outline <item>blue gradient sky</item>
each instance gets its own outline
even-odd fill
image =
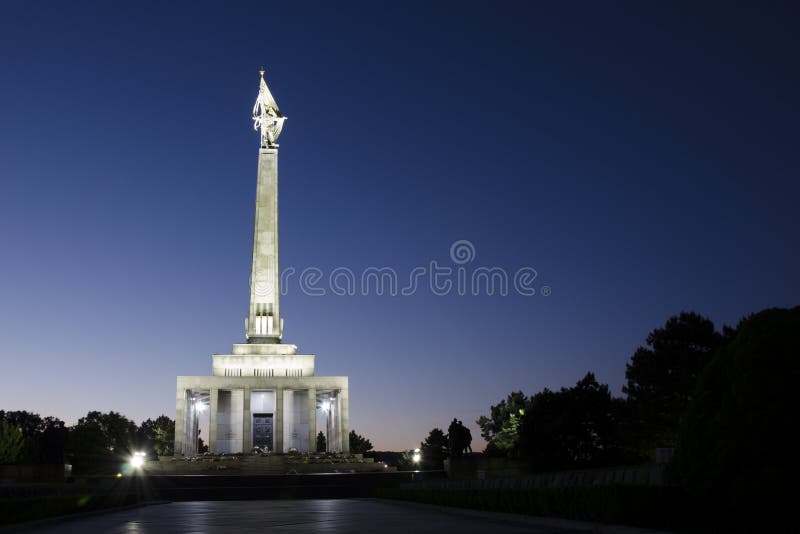
[[[473,266],[534,267],[553,293],[548,297],[492,296],[305,296],[294,285],[283,300],[286,340],[317,356],[317,373],[350,375],[351,426],[383,449],[413,447],[435,426],[445,427],[454,416],[472,423],[512,389],[530,393],[573,383],[591,369],[619,394],[626,361],[650,330],[684,308],[702,312],[721,325],[764,307],[799,304],[798,143],[799,104],[797,13],[777,3],[740,7],[682,2],[414,3],[236,4],[3,2],[0,19],[0,408],[31,410],[73,421],[91,409],[117,410],[137,420],[174,412],[175,375],[209,374],[211,352],[226,352],[244,338],[258,141],[248,116],[258,88],[258,66],[267,64],[269,85],[288,121],[281,139],[281,258],[284,268],[391,266],[403,274],[432,260],[448,264],[450,243],[465,238],[477,247]]]

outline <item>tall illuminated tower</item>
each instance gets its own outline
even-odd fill
[[[212,354],[212,376],[177,376],[176,396],[175,455],[190,455],[198,452],[198,435],[202,418],[208,417],[208,434],[204,439],[214,453],[248,453],[256,447],[278,453],[315,450],[318,417],[323,419],[329,452],[349,452],[349,404],[347,376],[320,377],[314,375],[315,355],[298,354],[296,345],[283,343],[283,322],[280,311],[280,283],[278,233],[278,139],[285,120],[265,82],[262,68],[259,93],[253,111],[254,128],[260,132],[249,308],[245,321],[246,343],[234,344],[231,354]]]

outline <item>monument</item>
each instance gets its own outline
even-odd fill
[[[198,452],[200,414],[208,410],[208,435],[203,438],[212,453],[247,453],[256,448],[277,453],[296,452],[316,452],[317,421],[322,420],[328,451],[319,451],[349,453],[348,377],[344,376],[323,377],[314,375],[315,355],[298,354],[296,345],[283,343],[283,319],[280,312],[280,280],[278,234],[278,140],[286,118],[281,113],[265,81],[262,68],[259,93],[253,109],[254,128],[260,132],[249,308],[245,323],[246,342],[233,345],[232,354],[212,354],[212,376],[177,376],[175,431],[175,455],[192,455]]]

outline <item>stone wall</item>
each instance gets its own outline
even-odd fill
[[[544,473],[532,473],[526,463],[518,460],[499,458],[477,457],[467,457],[447,460],[446,467],[449,479],[430,482],[439,487],[473,489],[496,488],[511,488],[625,484],[656,486],[664,485],[664,475],[665,465],[655,464],[598,469],[550,472]]]

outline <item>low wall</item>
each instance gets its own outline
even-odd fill
[[[19,465],[0,465],[0,484],[8,484],[20,482],[52,482],[63,481],[68,475],[67,465],[59,464],[52,465],[42,464],[23,464]]]
[[[502,458],[474,457],[450,459],[447,464],[448,480],[430,482],[440,487],[467,489],[553,487],[625,484],[656,486],[664,485],[665,464],[656,464],[610,468],[539,473],[532,473],[529,466],[523,461]]]
[[[530,475],[532,470],[528,463],[521,460],[506,458],[490,457],[479,454],[475,454],[457,458],[449,458],[445,460],[445,469],[450,479],[457,480],[487,479],[500,478],[515,478]]]

